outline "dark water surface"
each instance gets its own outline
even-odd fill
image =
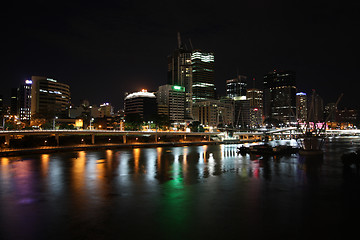
[[[295,155],[267,159],[256,156],[245,156],[237,155],[236,150],[237,145],[221,145],[124,149],[116,150],[71,152],[0,158],[0,239],[300,239],[349,237],[355,232],[358,237],[360,205],[360,178],[355,168],[344,169],[340,158],[343,153],[355,150],[360,146],[360,138],[341,138],[326,142],[324,158],[306,158]]]

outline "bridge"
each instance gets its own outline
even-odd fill
[[[176,141],[187,141],[195,138],[208,141],[214,140],[215,141],[224,142],[227,140],[233,140],[233,142],[253,141],[261,140],[266,136],[270,136],[274,139],[290,138],[299,134],[299,132],[296,127],[286,127],[288,128],[274,129],[259,129],[252,131],[243,131],[233,132],[232,138],[225,132],[196,132],[174,131],[129,131],[107,130],[24,130],[4,131],[0,131],[0,144],[4,147],[10,147],[10,140],[20,138],[26,136],[35,136],[52,137],[56,140],[54,145],[59,146],[60,144],[60,138],[66,136],[80,136],[88,139],[87,143],[95,144],[97,139],[106,137],[110,139],[115,136],[119,140],[121,137],[121,143],[126,145],[128,139],[132,140],[137,137],[146,137],[153,140],[151,141],[156,143],[166,138],[172,138]],[[351,130],[326,130],[323,134],[327,136],[350,135],[348,136],[360,135],[360,130],[356,129]],[[84,141],[82,137],[80,141]]]
[[[106,130],[16,130],[12,131],[0,131],[0,136],[3,140],[3,142],[0,142],[5,147],[9,147],[10,143],[10,139],[16,139],[17,137],[30,136],[44,136],[55,137],[56,145],[59,146],[60,144],[60,138],[64,136],[91,136],[91,144],[96,144],[96,137],[102,136],[102,137],[106,136],[107,137],[122,137],[122,143],[127,143],[128,137],[132,137],[136,136],[143,137],[153,137],[154,142],[158,142],[162,137],[169,136],[174,136],[181,137],[184,141],[189,137],[195,136],[196,137],[200,137],[204,140],[210,141],[212,136],[216,136],[222,134],[219,132],[190,132],[178,131],[174,132],[164,131],[128,131]]]

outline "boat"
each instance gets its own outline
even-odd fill
[[[319,135],[314,135],[309,132],[297,139],[297,141],[300,147],[299,152],[300,155],[322,155],[323,153],[322,147],[325,141],[324,137],[323,137]]]
[[[279,145],[274,147],[268,144],[262,144],[258,145],[253,145],[248,147],[242,146],[238,148],[238,153],[239,153],[243,155],[249,153],[249,154],[268,155],[281,155],[292,154],[298,152],[299,148],[298,147],[290,146]]]

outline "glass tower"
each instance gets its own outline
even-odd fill
[[[215,99],[215,94],[216,88],[215,90],[214,69],[214,53],[206,53],[199,50],[194,50],[191,56],[192,68],[192,98],[193,102],[201,101],[206,100]]]
[[[264,76],[264,99],[265,115],[267,118],[271,118],[276,119],[286,124],[288,124],[292,122],[296,122],[296,77],[295,72],[289,71],[283,71],[281,72],[273,71]]]

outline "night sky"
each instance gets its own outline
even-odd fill
[[[70,85],[73,103],[77,105],[81,99],[88,99],[92,105],[110,101],[117,109],[122,106],[124,94],[146,88],[150,91],[156,91],[158,86],[167,83],[167,57],[177,46],[177,32],[181,33],[183,41],[187,43],[190,38],[194,48],[214,52],[215,57],[216,84],[219,95],[225,95],[225,80],[235,77],[237,73],[248,76],[251,87],[251,79],[256,77],[256,87],[262,87],[263,76],[274,69],[296,71],[298,89],[309,93],[313,88],[323,97],[325,102],[335,102],[340,94],[344,93],[339,107],[359,108],[360,104],[358,100],[359,75],[359,15],[360,5],[358,1],[320,1],[237,1],[105,1],[74,3],[65,3],[61,1],[12,1],[1,8],[1,62],[2,76],[0,93],[9,98],[11,87],[17,87],[24,80],[34,75],[48,76]]]

